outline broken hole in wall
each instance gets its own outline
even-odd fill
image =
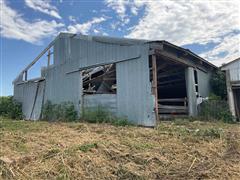
[[[96,67],[87,69],[82,71],[83,89],[83,94],[116,94],[117,89],[116,80],[116,64],[109,64],[107,65],[98,66]]]

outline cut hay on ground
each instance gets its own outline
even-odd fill
[[[240,129],[239,125],[233,125],[217,123],[191,122],[179,123],[163,123],[154,129],[138,127],[116,127],[111,125],[105,124],[71,123],[58,123],[36,122],[1,120],[0,131],[1,140],[0,144],[1,148],[0,155],[0,177],[4,179],[240,179]]]

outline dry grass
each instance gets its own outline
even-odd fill
[[[1,149],[0,154],[0,179],[110,179],[240,179],[240,126],[220,123],[192,122],[161,123],[158,127],[154,129],[138,127],[117,127],[106,124],[65,123],[30,122],[22,121],[0,120],[0,135],[1,139],[0,144]]]

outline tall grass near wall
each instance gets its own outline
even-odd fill
[[[47,101],[44,105],[43,107],[42,114],[42,118],[43,120],[52,121],[75,121],[78,119],[77,112],[74,107],[73,103],[69,102],[64,102],[60,104],[52,104],[51,101]]]
[[[134,125],[132,124],[134,123],[129,122],[127,118],[122,118],[114,116],[114,115],[105,108],[101,106],[96,106],[98,107],[90,108],[84,108],[84,110],[82,114],[82,120],[85,121],[92,123],[109,123],[113,125],[120,126]]]

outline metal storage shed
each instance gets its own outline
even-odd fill
[[[81,117],[82,109],[99,106],[103,106],[117,116],[124,117],[133,122],[139,125],[148,126],[155,126],[158,120],[165,117],[182,116],[197,116],[197,106],[196,99],[198,94],[206,98],[210,91],[210,86],[209,81],[212,70],[217,68],[207,61],[188,50],[174,45],[166,41],[154,41],[96,36],[79,35],[66,33],[60,33],[32,63],[24,69],[14,81],[14,98],[23,104],[23,112],[26,119],[36,120],[40,118],[43,105],[48,100],[56,104],[63,102],[72,102]],[[28,79],[27,74],[28,70],[48,51],[48,65],[42,68],[40,77],[36,79]],[[50,57],[53,53],[53,64],[50,64]],[[48,50],[52,48],[52,53]]]

